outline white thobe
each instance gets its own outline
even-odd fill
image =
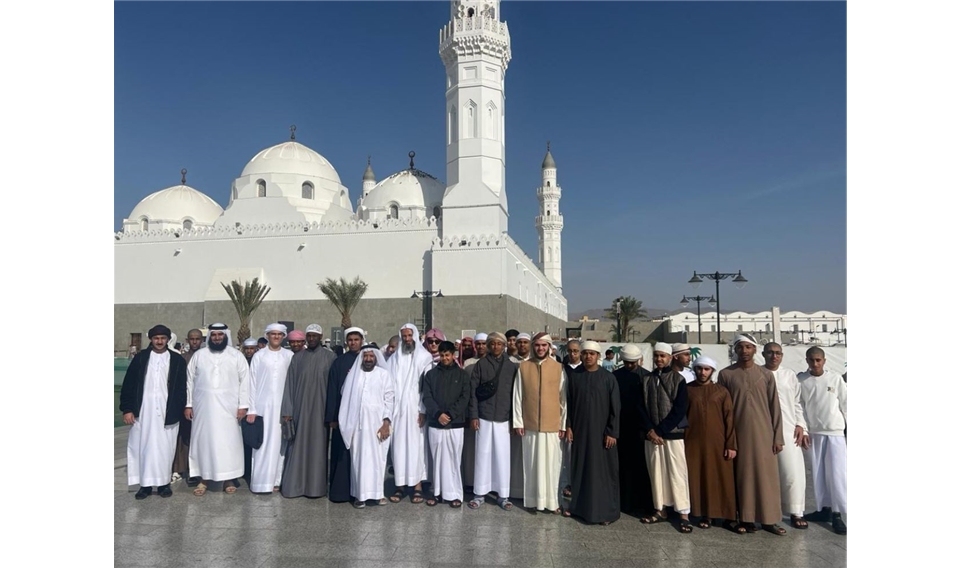
[[[474,480],[473,492],[477,495],[485,495],[495,490],[500,498],[510,498],[511,470],[510,422],[495,422],[479,419],[479,429],[476,433]]]
[[[240,351],[229,346],[222,351],[200,350],[191,359],[187,368],[187,407],[193,409],[193,414],[189,461],[190,475],[213,481],[222,481],[236,479],[244,474],[244,456],[242,436],[237,417],[238,409],[249,409],[249,370],[246,360]]]
[[[280,425],[281,419],[280,410],[288,367],[293,356],[293,352],[282,348],[275,351],[268,348],[257,351],[253,356],[250,367],[250,404],[248,414],[262,416],[264,429],[263,442],[260,448],[252,450],[251,467],[250,490],[257,493],[267,493],[280,486],[283,464],[283,444]]]
[[[806,475],[804,462],[803,451],[794,441],[794,430],[799,425],[807,434],[807,427],[804,417],[799,383],[795,372],[782,366],[777,370],[772,372],[775,376],[781,412],[784,447],[778,456],[782,509],[789,514],[802,516],[805,508]]]
[[[407,486],[414,486],[427,479],[425,452],[426,444],[425,427],[418,426],[419,413],[425,412],[420,395],[420,376],[433,365],[432,355],[420,346],[411,354],[404,354],[401,347],[388,361],[393,380],[396,399],[393,428],[392,445],[392,461],[394,469],[395,483],[398,487]]]
[[[534,432],[526,429],[523,437],[524,507],[554,511],[560,507],[560,492],[559,481],[562,461],[559,432]],[[521,373],[519,368],[514,380],[513,397],[513,428],[523,428],[522,393]],[[563,369],[560,380],[560,431],[565,433],[567,416],[567,377]],[[550,395],[541,391],[541,397]]]
[[[343,387],[343,394],[338,419],[345,446],[350,452],[351,463],[350,492],[356,500],[382,499],[384,495],[384,484],[388,451],[390,446],[389,439],[381,441],[377,434],[385,419],[393,420],[395,401],[394,385],[389,373],[380,367],[375,367],[371,371],[348,375]]]
[[[431,451],[433,494],[439,499],[450,501],[463,500],[463,488],[461,472],[461,461],[462,457],[464,429],[460,428],[443,429],[430,427],[427,432]]]
[[[821,376],[816,376],[808,371],[800,374],[797,379],[800,384],[805,419],[809,428],[812,447],[810,453],[814,492],[818,510],[824,507],[831,507],[834,513],[846,513],[846,438],[843,431],[846,426],[846,412],[847,386],[840,374],[825,368]]]
[[[168,383],[170,364],[170,351],[159,354],[150,352],[143,390],[143,398],[139,414],[128,435],[127,454],[128,485],[141,485],[141,487],[157,487],[168,485],[171,480],[171,472],[179,427],[179,421],[166,427],[165,423],[168,395]]]

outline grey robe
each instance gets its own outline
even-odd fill
[[[325,423],[325,411],[329,368],[337,356],[322,346],[313,351],[305,349],[294,355],[289,366],[282,401],[281,416],[293,416],[296,428],[295,438],[287,447],[281,485],[281,494],[285,497],[321,497],[327,495],[328,487],[327,475],[328,459],[328,429]]]

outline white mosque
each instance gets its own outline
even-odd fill
[[[181,170],[181,183],[146,196],[123,221],[122,231],[115,233],[115,352],[126,353],[132,343],[147,346],[146,330],[156,323],[164,323],[182,338],[188,329],[222,321],[235,329],[240,323],[221,283],[258,279],[272,289],[250,324],[254,333],[271,321],[286,321],[301,329],[309,323],[320,323],[329,338],[341,316],[317,288],[327,278],[362,278],[370,287],[352,316],[354,324],[366,328],[370,339],[383,343],[406,322],[431,323],[450,337],[480,331],[515,329],[561,334],[567,318],[567,302],[562,293],[560,188],[549,144],[542,165],[542,186],[536,189],[541,208],[535,222],[539,235],[538,263],[531,260],[508,235],[508,205],[505,179],[504,76],[511,57],[509,32],[496,0],[452,0],[450,21],[439,30],[439,53],[445,67],[446,183],[415,167],[415,153],[410,153],[410,167],[377,181],[369,159],[359,194],[351,193],[332,164],[320,154],[296,141],[295,127],[291,127],[290,139],[254,155],[233,182],[226,210],[201,191],[186,185],[186,170]]]

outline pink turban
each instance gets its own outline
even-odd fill
[[[433,328],[426,332],[425,339],[438,339],[445,342],[446,339],[442,331],[436,328]]]
[[[303,331],[298,330],[294,330],[289,333],[287,337],[288,341],[305,341],[305,335]]]

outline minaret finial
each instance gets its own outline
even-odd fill
[[[547,144],[547,152],[550,152],[550,142],[548,139]]]
[[[184,168],[180,170],[181,176],[181,185],[185,185],[186,183],[186,178],[187,170],[188,169]]]
[[[371,164],[371,155],[368,154],[368,166],[372,165]]]
[[[410,170],[414,169],[414,158],[416,154],[415,151],[409,151],[408,155],[410,159]]]
[[[295,137],[296,125],[291,125],[290,128],[290,138],[291,140],[295,140]]]

